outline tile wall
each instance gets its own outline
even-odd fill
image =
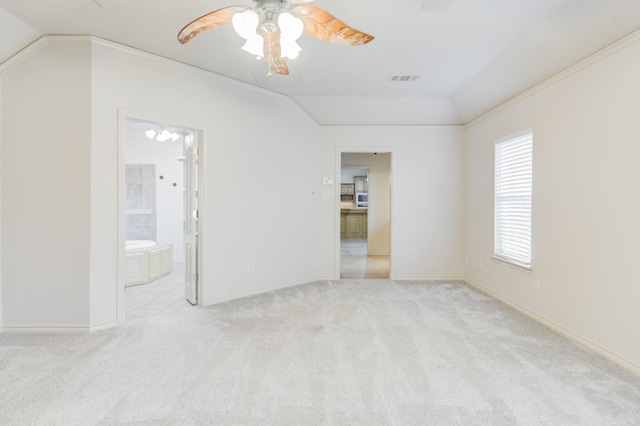
[[[151,240],[156,241],[156,174],[155,165],[151,164],[126,164],[126,240]]]

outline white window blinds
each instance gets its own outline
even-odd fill
[[[531,223],[532,191],[532,147],[533,133],[529,131],[517,136],[496,142],[495,149],[495,196],[494,253],[496,257],[524,266],[529,267],[531,263]]]

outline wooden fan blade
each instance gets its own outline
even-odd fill
[[[272,72],[284,75],[289,75],[289,70],[287,66],[285,58],[281,58],[280,34],[278,30],[274,32],[263,32],[264,44],[264,61]]]
[[[243,5],[238,5],[219,9],[203,16],[191,22],[182,29],[178,35],[178,39],[180,43],[185,44],[196,36],[205,31],[211,29],[230,23],[234,14],[240,12],[252,9],[250,7]]]
[[[365,44],[372,41],[374,37],[350,27],[340,20],[323,9],[309,5],[303,6],[294,6],[290,10],[304,22],[304,29],[306,33],[321,40],[341,45],[356,46]]]

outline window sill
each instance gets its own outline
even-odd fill
[[[529,265],[525,265],[509,260],[499,257],[495,256],[491,256],[491,259],[498,263],[502,264],[509,267],[532,274],[533,270],[531,266]]]

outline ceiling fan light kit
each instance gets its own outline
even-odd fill
[[[269,69],[269,75],[274,72],[283,75],[289,75],[286,59],[295,59],[302,50],[297,41],[304,32],[318,39],[336,44],[355,46],[369,43],[374,37],[350,27],[323,9],[306,4],[314,0],[252,0],[256,3],[253,8],[242,5],[231,6],[216,10],[193,21],[183,28],[178,35],[179,42],[185,44],[199,34],[207,30],[231,23],[235,31],[246,41],[241,49],[265,61]]]

